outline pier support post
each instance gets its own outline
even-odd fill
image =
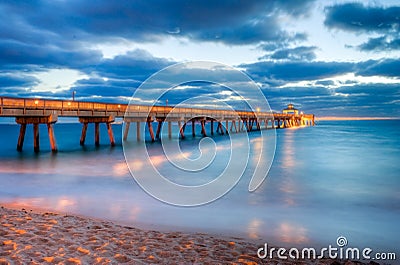
[[[168,136],[170,140],[172,137],[172,122],[170,121],[168,121]]]
[[[160,135],[163,122],[164,121],[160,120],[159,119],[156,133],[156,138],[159,139],[160,139]]]
[[[108,133],[110,141],[111,146],[115,146],[115,140],[113,134],[111,123],[106,123]]]
[[[229,134],[229,122],[230,121],[226,120],[225,125],[226,125],[225,128],[226,134]]]
[[[54,131],[53,124],[49,123],[47,124],[48,130],[49,139],[50,143],[51,149],[53,152],[57,152],[57,148],[56,141],[54,135]]]
[[[130,126],[130,122],[126,122],[125,125],[124,133],[123,138],[124,141],[126,141],[128,137]]]
[[[186,121],[181,128],[180,124],[181,125],[180,121],[179,120],[178,125],[180,133],[182,139],[186,138],[185,137],[184,133],[186,125]]]
[[[24,139],[26,131],[26,124],[22,124],[21,123],[20,130],[17,146],[17,151],[21,152],[23,147]]]
[[[85,123],[83,123],[82,131],[80,141],[80,145],[83,146],[85,142],[87,130],[88,124],[86,121]]]
[[[17,151],[22,151],[26,130],[27,124],[33,124],[33,130],[34,152],[40,152],[39,124],[47,124],[51,148],[53,152],[57,150],[55,138],[52,125],[57,121],[57,115],[51,114],[47,116],[24,116],[16,117],[16,123],[21,124],[18,140],[17,147]]]
[[[211,135],[214,135],[214,120],[211,120],[210,131],[211,131]]]
[[[34,152],[39,152],[40,148],[39,139],[39,125],[38,123],[34,123],[33,126],[33,132],[34,148]]]
[[[138,120],[136,123],[136,135],[137,141],[140,141],[141,139],[141,134],[140,123]]]
[[[201,123],[201,132],[204,137],[208,136],[206,135],[206,131],[205,126],[206,120],[202,120]]]
[[[251,131],[252,130],[253,120],[251,119],[249,119],[248,124],[246,122],[246,125],[248,125],[247,130],[247,131]]]
[[[99,122],[95,122],[95,146],[99,146],[100,144],[100,137],[99,126]]]
[[[232,121],[232,123],[234,127],[236,134],[238,132],[236,124],[236,121]]]
[[[95,145],[98,146],[100,145],[100,123],[105,123],[107,128],[111,146],[115,146],[115,142],[113,133],[111,123],[115,121],[113,116],[107,116],[103,117],[79,117],[79,122],[83,124],[81,137],[80,140],[80,144],[82,147],[85,143],[86,136],[88,124],[93,122],[95,126],[94,131],[94,135]]]
[[[196,120],[192,119],[192,136],[195,137],[195,121]]]
[[[223,126],[221,122],[218,122],[217,130],[217,134],[218,133],[222,135],[224,135],[224,130]]]
[[[155,141],[154,133],[152,125],[152,121],[148,120],[147,123],[148,128],[150,135],[152,143],[153,142]]]

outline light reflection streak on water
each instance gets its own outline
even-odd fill
[[[277,227],[275,231],[274,231],[277,237],[280,238],[280,241],[285,243],[296,244],[305,243],[309,242],[309,240],[307,236],[307,229],[301,226],[296,224],[292,224],[287,222],[283,222]]]

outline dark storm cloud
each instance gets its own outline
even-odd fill
[[[5,75],[0,74],[0,89],[6,87],[13,87],[11,88],[20,87],[29,87],[34,85],[37,84],[38,80],[36,78],[19,74],[3,74]]]
[[[264,41],[273,41],[291,38],[290,34],[284,31],[279,24],[277,16],[282,13],[288,14],[295,17],[307,14],[308,6],[314,1],[258,1],[254,0],[246,1],[184,1],[180,0],[166,1],[146,1],[142,0],[134,1],[77,1],[58,1],[10,2],[1,4],[0,8],[2,12],[5,37],[16,40],[31,41],[37,43],[47,40],[37,37],[43,35],[49,38],[58,39],[61,35],[66,39],[78,41],[93,39],[114,37],[132,39],[138,41],[155,41],[167,35],[178,35],[193,39],[239,44],[256,43]],[[19,30],[14,34],[11,28],[18,26]],[[23,34],[24,30],[30,32],[27,36]],[[11,14],[8,18],[3,14]]]
[[[382,51],[400,49],[400,6],[382,7],[372,6],[368,6],[358,3],[348,3],[346,4],[335,5],[327,8],[326,11],[325,25],[330,28],[342,30],[357,33],[374,33],[383,34],[379,37],[371,38],[366,42],[356,47],[363,51]]]
[[[293,103],[298,107],[306,112],[314,113],[319,116],[389,116],[400,116],[400,97],[398,84],[360,84],[356,81],[348,82],[344,82],[340,88],[332,80],[318,80],[328,78],[335,78],[335,76],[352,73],[356,75],[365,76],[383,76],[395,78],[399,78],[400,60],[388,59],[372,60],[356,63],[322,62],[285,62],[275,63],[266,61],[253,64],[241,65],[254,80],[264,84],[263,90],[272,108],[277,111],[281,111],[287,103]],[[306,86],[284,87],[279,87],[289,82],[304,81],[310,81],[315,80],[315,85]]]
[[[70,90],[69,92],[76,91],[77,97],[89,97],[95,95],[102,96],[116,96],[129,97],[133,95],[134,89],[138,86],[137,82],[119,81],[108,81],[110,80],[105,81],[101,79],[94,79],[96,80],[89,79],[91,80],[81,80],[75,83],[75,84]]]
[[[360,63],[359,71],[357,73],[358,75],[367,76],[376,76],[374,75],[380,76],[395,77],[400,78],[400,71],[399,73],[400,65],[400,60],[398,59],[384,59],[386,60],[373,61],[369,61],[362,63]]]
[[[1,96],[12,97],[17,97],[31,90],[29,89],[38,83],[38,81],[35,77],[27,75],[23,73],[4,73],[6,74],[0,72],[0,94]]]
[[[272,108],[277,111],[281,111],[287,104],[292,103],[298,108],[306,113],[313,113],[319,116],[386,116],[400,116],[400,96],[398,93],[398,85],[375,84],[361,85],[346,86],[330,89],[323,87],[287,87],[283,89],[273,88],[266,89],[265,93]]]
[[[325,25],[331,28],[335,28],[348,31],[357,32],[372,32],[370,31],[379,32],[383,32],[398,31],[400,22],[400,7],[395,6],[386,8],[382,7],[369,7],[359,3],[348,3],[346,4],[337,5],[326,8],[326,14]]]
[[[399,86],[396,84],[366,84],[362,85],[357,85],[346,87],[342,87],[335,89],[336,92],[350,95],[346,99],[347,105],[353,107],[347,109],[351,112],[361,114],[366,114],[370,116],[386,116],[389,114],[393,116],[400,116],[400,101]]]
[[[379,51],[383,51],[396,50],[400,49],[400,38],[390,40],[390,38],[383,36],[384,37],[371,38],[366,42],[358,46],[359,49],[363,51],[372,51],[374,50]]]
[[[103,59],[95,66],[88,68],[88,74],[96,76],[91,78],[78,80],[71,89],[71,91],[76,91],[78,97],[86,98],[95,95],[103,97],[102,101],[111,97],[131,97],[137,87],[139,87],[145,80],[158,71],[174,63],[174,62],[166,59],[154,57],[146,51],[140,50],[134,50],[126,54],[117,56],[112,59]]]
[[[244,64],[239,67],[245,68],[247,73],[253,78],[260,81],[265,80],[299,81],[306,80],[314,80],[326,78],[347,73],[353,71],[354,65],[353,63],[339,62],[280,62],[276,63],[268,61],[263,62],[259,62],[251,64]]]
[[[323,79],[345,74],[351,73],[362,76],[380,76],[400,78],[400,59],[383,59],[381,60],[370,60],[356,63],[350,62],[330,62],[314,61],[310,62],[302,61],[297,62],[289,61],[280,62],[266,61],[262,61],[250,64],[243,64],[238,67],[245,69],[246,73],[256,81],[265,83],[271,86],[281,86],[287,82],[302,81],[309,81]],[[324,83],[326,81],[318,81],[317,85],[329,85]]]
[[[67,50],[51,45],[30,45],[23,43],[12,41],[6,41],[0,40],[0,66],[5,69],[18,65],[29,65],[31,69],[34,65],[38,65],[39,68],[48,67],[59,67],[80,68],[84,68],[88,66],[97,64],[100,60],[102,56],[100,52],[82,49],[83,50]]]
[[[153,56],[146,51],[137,49],[138,50],[131,51],[126,54],[117,56],[111,59],[105,59],[100,63],[96,66],[95,71],[101,73],[101,76],[105,77],[118,78],[124,78],[135,79],[141,81],[143,81],[150,76],[160,70],[176,62],[174,62],[163,58],[158,58]]]

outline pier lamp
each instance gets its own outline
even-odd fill
[[[37,100],[35,100],[34,103],[36,105],[38,105],[39,101]]]
[[[68,102],[67,105],[70,106],[71,106],[71,102]]]
[[[258,106],[256,110],[258,111],[256,112],[260,112],[260,108]]]
[[[119,110],[121,107],[121,105],[119,103],[118,106]]]

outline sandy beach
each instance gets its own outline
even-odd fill
[[[262,260],[257,257],[256,252],[259,247],[256,243],[248,242],[240,238],[223,238],[207,234],[193,233],[147,231],[131,227],[123,226],[110,222],[81,217],[67,214],[33,211],[29,209],[13,209],[2,206],[0,210],[0,264],[361,264],[357,262],[326,260],[303,261]]]

